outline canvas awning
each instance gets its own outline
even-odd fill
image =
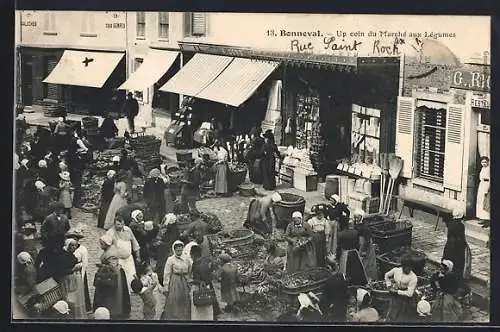
[[[278,66],[280,62],[272,61],[264,61],[241,58],[234,58],[227,68],[212,82],[204,89],[196,95],[196,97],[221,103],[237,107],[246,101],[258,88],[264,81]]]
[[[170,68],[178,56],[179,52],[156,50],[152,49],[148,53],[140,67],[133,73],[130,76],[118,89],[121,90],[132,90],[141,91],[154,85]]]
[[[99,88],[103,86],[123,57],[124,53],[98,52],[94,52],[66,50],[57,64],[48,76],[42,81],[45,83],[81,86]]]
[[[233,58],[229,57],[214,55],[196,53],[193,58],[184,65],[179,72],[174,75],[168,82],[159,89],[161,91],[175,93],[194,97],[214,80],[231,62]]]

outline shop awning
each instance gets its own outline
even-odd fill
[[[214,80],[231,62],[233,58],[222,56],[196,53],[190,61],[185,64],[178,73],[173,76],[166,84],[159,89],[160,91],[169,92],[190,96],[195,96]]]
[[[209,85],[199,93],[196,97],[213,101],[237,107],[246,101],[257,89],[270,74],[275,70],[279,63],[274,61],[262,61],[243,58],[235,58],[227,68]]]
[[[144,60],[144,61],[136,71],[130,75],[130,77],[117,89],[122,90],[132,90],[141,91],[154,85],[170,68],[178,56],[179,52],[156,50],[150,50]]]
[[[123,53],[97,52],[93,52],[66,50],[63,54],[57,65],[43,82],[45,83],[80,86],[101,88],[117,66],[124,55]]]

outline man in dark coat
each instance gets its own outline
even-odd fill
[[[134,98],[132,93],[130,91],[127,95],[127,98],[124,105],[124,112],[127,118],[130,130],[133,134],[135,130],[135,126],[134,122],[135,118],[138,114],[139,108],[138,101]]]
[[[70,228],[69,220],[64,213],[65,211],[64,206],[61,202],[56,202],[51,205],[53,212],[47,216],[41,226],[41,231],[42,243],[44,247],[60,247],[64,244],[65,234]]]
[[[155,168],[150,171],[149,177],[146,181],[144,185],[143,196],[147,206],[150,216],[156,224],[159,224],[161,219],[165,214],[165,201],[164,194],[165,184],[164,180],[160,177],[161,173],[159,169]]]
[[[195,215],[199,215],[199,212],[196,207],[196,202],[200,196],[200,188],[201,180],[200,165],[194,165],[194,160],[189,160],[187,166],[187,170],[185,175],[185,179],[182,180],[183,185],[181,190],[180,197],[180,204],[184,210],[186,207],[189,212]]]

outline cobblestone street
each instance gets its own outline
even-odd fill
[[[220,218],[225,230],[230,230],[242,227],[243,220],[245,219],[250,198],[242,197],[236,194],[232,197],[226,198],[220,198],[206,199],[198,202],[197,206],[200,211],[214,213]],[[94,289],[92,284],[101,252],[98,241],[99,237],[105,232],[96,227],[97,218],[94,214],[82,212],[80,209],[73,209],[73,218],[71,222],[73,226],[79,223],[85,224],[84,231],[85,238],[80,242],[87,247],[89,251],[90,260],[88,269],[91,298],[93,298]],[[260,313],[252,312],[247,313],[241,312],[238,314],[233,314],[225,313],[220,316],[219,320],[233,321],[237,320],[242,321],[256,321],[269,320],[269,313],[263,312]],[[139,320],[143,318],[141,300],[137,295],[131,295],[132,309],[131,320]],[[470,309],[469,322],[489,322],[489,313],[482,311],[478,308],[473,307]],[[414,226],[414,246],[419,247],[420,243],[425,243],[421,238],[429,236],[422,236],[428,232],[425,226]],[[219,284],[215,283],[216,292],[218,297],[220,296]]]

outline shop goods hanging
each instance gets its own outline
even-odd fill
[[[301,293],[305,293],[317,290],[322,288],[334,275],[329,269],[320,267],[318,268],[314,268],[306,271],[302,271],[287,275],[282,278],[282,283],[283,287],[282,290],[285,294],[292,295],[297,295]]]
[[[291,222],[293,212],[298,211],[303,214],[305,209],[305,200],[303,196],[296,195],[289,193],[280,193],[282,200],[279,202],[275,203],[274,209],[277,219],[277,227],[281,229],[286,229],[287,225]]]

